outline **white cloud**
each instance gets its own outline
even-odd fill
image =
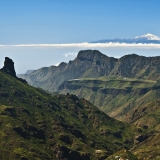
[[[86,48],[134,48],[151,49],[160,49],[160,44],[156,44],[150,43],[151,44],[141,43],[136,44],[134,43],[129,44],[125,43],[115,43],[111,42],[107,43],[91,43],[85,42],[83,43],[76,43],[60,44],[25,44],[9,45],[0,45],[0,47],[49,47],[64,48],[69,47]],[[67,57],[70,55],[75,55],[75,52],[74,54],[72,53],[68,53],[64,54],[66,58]]]
[[[67,58],[69,56],[76,56],[77,54],[77,52],[70,52],[66,53],[61,55],[63,55]]]
[[[54,66],[57,66],[61,63],[55,63]]]

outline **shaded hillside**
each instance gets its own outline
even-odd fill
[[[0,71],[0,159],[4,160],[9,159],[13,160],[14,159],[41,159],[52,160],[50,159],[59,160],[75,160],[104,159],[116,151],[125,148],[130,149],[134,144],[134,137],[140,132],[135,128],[109,117],[89,102],[85,100],[69,94],[65,95],[51,95],[39,89],[32,87],[25,83],[23,83],[15,77],[11,76],[7,73]]]
[[[51,92],[56,91],[61,84],[65,81],[72,79],[87,78],[94,78],[104,76],[121,76],[131,78],[136,78],[145,79],[156,80],[160,78],[160,56],[156,57],[149,57],[139,56],[135,54],[127,55],[122,57],[118,59],[111,57],[109,57],[103,54],[96,50],[83,50],[85,51],[80,51],[74,61],[69,61],[69,63],[65,63],[63,62],[58,66],[45,67],[37,70],[31,73],[32,74],[23,75],[19,75],[19,77],[26,79],[28,83],[36,87],[40,87]]]
[[[134,126],[139,127],[140,131],[145,130],[145,135],[141,133],[135,137],[135,142],[134,140],[135,146],[130,150],[141,159],[145,158],[146,159],[159,159],[159,147],[160,143],[159,139],[160,135],[160,91],[160,82],[158,81],[145,80],[133,79],[128,79],[121,77],[117,78],[113,77],[101,77],[99,78],[88,78],[76,80],[70,80],[63,83],[59,88],[59,93],[65,94],[68,92],[76,95],[79,97],[84,97],[93,103],[102,110],[111,116],[115,118],[134,125]],[[118,152],[114,154],[114,156],[110,156],[110,159],[117,155],[121,155],[127,158],[128,155],[125,155],[124,150],[122,152]]]

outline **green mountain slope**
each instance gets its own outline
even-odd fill
[[[160,124],[159,126],[160,121],[159,116],[160,118],[160,85],[159,81],[144,80],[134,79],[128,79],[121,77],[117,78],[113,77],[101,77],[99,78],[91,78],[67,81],[62,84],[59,88],[59,93],[64,94],[68,92],[76,95],[79,97],[84,97],[93,103],[102,110],[111,116],[122,121],[130,123],[135,126],[140,128],[140,132],[144,129],[145,135],[140,133],[136,136],[134,142],[135,146],[130,150],[141,159],[145,158],[146,159],[159,159],[159,147],[160,143],[159,138],[160,134]],[[110,159],[117,155],[121,154],[123,158],[128,156],[123,152],[118,152],[114,154],[114,156],[109,157]]]
[[[139,132],[136,128],[111,118],[99,110],[89,102],[84,99],[80,99],[73,95],[51,95],[39,89],[34,88],[12,76],[0,71],[0,159],[4,160],[9,159],[19,159],[23,160],[29,159],[64,160],[64,159],[73,160],[105,159],[110,155],[119,150],[125,148],[129,149],[133,147],[134,143],[134,138]]]
[[[103,54],[96,50],[83,50],[85,51],[80,51],[77,56],[73,61],[69,61],[69,63],[65,63],[63,62],[58,66],[45,67],[37,70],[29,74],[19,75],[19,77],[26,79],[28,83],[36,87],[40,87],[51,92],[56,91],[61,84],[65,81],[73,79],[86,78],[97,78],[103,76],[120,76],[130,78],[148,79],[152,80],[156,80],[160,79],[160,65],[159,67],[160,60],[160,56],[156,57],[149,57],[139,56],[135,54],[127,55],[122,57],[118,59],[117,58],[109,57]]]
[[[124,56],[118,59],[106,56],[97,51],[88,50],[86,51],[80,51],[76,59],[67,63],[62,63],[57,67],[42,68],[28,75],[22,75],[29,83],[35,86],[38,86],[44,89],[52,92],[65,94],[67,93],[74,94],[81,98],[83,97],[91,102],[112,117],[113,117],[122,121],[130,123],[139,128],[139,135],[134,137],[134,146],[130,150],[141,159],[159,159],[159,121],[160,91],[160,56],[156,57],[145,57],[134,54]],[[125,157],[127,155],[123,155],[123,150],[114,153],[121,154]],[[113,158],[112,154],[111,158]]]
[[[125,121],[132,121],[128,119],[127,118],[126,114],[131,111],[137,106],[138,107],[146,105],[149,103],[152,103],[160,99],[159,94],[160,85],[159,85],[158,81],[144,80],[135,79],[120,77],[110,77],[106,76],[108,77],[92,78],[88,78],[76,80],[70,80],[63,83],[59,88],[58,94],[59,93],[65,94],[68,93],[74,94],[81,98],[84,97],[99,108],[111,116],[118,119]]]

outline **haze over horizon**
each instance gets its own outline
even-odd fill
[[[127,54],[135,53],[139,55],[150,56],[160,56],[160,45],[150,44],[121,44],[117,43],[97,44],[91,44],[87,42],[97,41],[105,39],[110,39],[119,38],[126,39],[150,33],[160,38],[160,20],[158,16],[160,13],[159,8],[160,2],[157,0],[152,0],[144,1],[146,0],[136,1],[128,0],[120,1],[116,0],[112,1],[111,0],[105,1],[101,0],[97,1],[90,0],[86,2],[85,0],[77,0],[76,2],[72,0],[66,1],[62,0],[58,1],[49,1],[45,2],[40,0],[30,1],[32,0],[24,1],[17,0],[17,1],[6,0],[1,2],[0,11],[1,24],[0,29],[0,65],[3,66],[4,57],[8,57],[12,58],[16,65],[15,66],[18,74],[23,73],[30,69],[37,69],[46,66],[55,65],[63,61],[66,62],[75,58],[79,50],[90,49],[95,49],[101,51],[102,53],[112,57],[120,57]]]

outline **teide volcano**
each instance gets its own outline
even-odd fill
[[[148,33],[141,36],[136,36],[135,38],[125,39],[118,38],[112,39],[107,39],[96,41],[90,42],[93,43],[121,43],[132,44],[132,43],[136,44],[140,43],[147,44],[152,44],[150,43],[155,44],[160,44],[160,38],[157,36],[150,33]]]

